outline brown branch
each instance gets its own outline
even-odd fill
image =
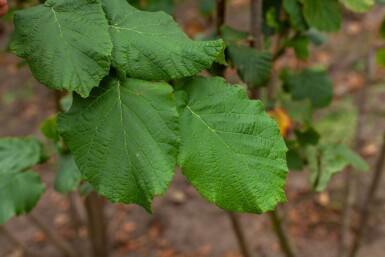
[[[262,33],[263,17],[263,0],[250,0],[250,46],[254,48],[258,51],[262,51],[263,49],[263,37]],[[258,89],[252,89],[254,90],[249,90],[249,98],[252,99],[256,99],[260,98],[260,90]]]
[[[32,223],[43,232],[52,243],[67,256],[70,257],[80,257],[72,248],[72,247],[61,238],[46,224],[35,215],[31,213],[27,216]]]
[[[106,224],[106,220],[104,214],[105,199],[100,196],[95,192],[91,192],[87,197],[85,203],[88,219],[88,229],[91,242],[92,251],[93,253],[92,257],[109,257],[109,252],[107,235]]]
[[[263,1],[261,0],[251,0],[250,12],[250,40],[251,46],[260,51],[263,50],[263,37],[262,33],[263,17]]]
[[[285,228],[282,220],[283,218],[279,216],[278,209],[279,206],[277,206],[277,209],[269,213],[270,218],[273,225],[274,230],[279,240],[280,246],[283,253],[288,257],[295,257],[296,255],[294,251],[293,247],[290,241],[290,237],[289,237]]]
[[[220,30],[222,26],[225,22],[226,16],[226,5],[225,0],[216,0],[216,32],[219,37],[221,35]]]
[[[346,178],[347,184],[345,205],[344,212],[341,229],[341,239],[340,243],[338,257],[348,257],[349,246],[351,234],[351,227],[353,210],[356,203],[357,187],[357,182],[358,176],[357,171],[350,166],[346,174]],[[356,127],[356,133],[353,147],[355,151],[359,152],[360,148],[364,143],[363,136],[363,132],[366,119],[365,118],[365,112],[367,95],[367,91],[368,86],[372,84],[374,79],[375,65],[375,49],[370,49],[367,60],[367,66],[366,83],[361,90],[356,93],[356,104],[358,107],[358,119]]]
[[[363,234],[366,229],[367,225],[370,215],[370,209],[372,205],[375,198],[375,195],[378,189],[381,179],[383,172],[383,168],[385,160],[385,131],[383,135],[383,140],[380,153],[377,159],[376,164],[374,170],[374,174],[366,196],[362,206],[361,207],[358,231],[357,232],[354,237],[352,247],[348,255],[350,257],[355,257],[357,254],[362,240]]]
[[[229,217],[236,237],[243,257],[250,257],[252,256],[249,248],[249,245],[245,237],[244,232],[240,223],[239,216],[236,215],[238,214],[230,213],[229,211]]]
[[[0,232],[5,235],[5,236],[11,243],[15,245],[23,251],[23,253],[24,253],[31,257],[39,257],[40,255],[40,254],[30,251],[26,245],[22,242],[10,231],[5,227],[4,226],[0,226]]]

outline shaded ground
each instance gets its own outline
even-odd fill
[[[141,207],[107,204],[106,212],[109,222],[108,226],[110,246],[114,256],[141,257],[240,257],[238,247],[227,214],[215,206],[208,203],[200,197],[178,171],[176,176],[165,197],[158,197],[153,204],[154,215],[150,216]],[[317,123],[323,133],[329,137],[351,142],[356,120],[355,109],[352,96],[356,90],[364,85],[364,63],[367,50],[376,40],[378,27],[385,10],[375,10],[361,19],[350,18],[344,25],[344,32],[337,36],[331,36],[331,42],[315,52],[309,63],[297,63],[289,54],[279,65],[296,65],[303,66],[313,63],[321,63],[330,69],[335,84],[337,96],[332,106]],[[334,179],[326,194],[314,194],[308,190],[306,173],[290,173],[286,189],[289,202],[283,206],[286,216],[288,228],[300,256],[309,257],[323,257],[336,256],[343,203],[344,175],[339,175]],[[54,113],[53,92],[37,84],[26,67],[18,68],[20,60],[8,53],[0,53],[0,136],[16,136],[34,134],[40,137],[39,124],[46,117]],[[78,238],[76,238],[70,216],[68,198],[53,191],[52,186],[54,175],[55,160],[51,160],[49,164],[39,167],[40,174],[49,186],[33,213],[42,219],[64,239],[75,247],[87,245],[87,231],[84,223],[78,230]],[[383,120],[385,92],[381,69],[379,69],[375,86],[371,86],[365,129],[366,142],[363,148],[370,162],[374,161],[385,125]],[[274,257],[282,256],[277,240],[272,230],[268,215],[240,215],[244,227],[253,252],[260,256]],[[385,181],[382,181],[368,232],[360,256],[384,257],[385,247]],[[25,216],[13,219],[6,226],[19,240],[41,256],[62,256],[45,235],[41,232]],[[228,19],[229,23],[240,28],[247,28],[248,21],[246,1],[234,1]],[[183,9],[185,15],[180,18],[185,29],[192,34],[201,31],[202,21],[196,18],[197,14],[193,9]],[[0,234],[0,256],[13,257],[22,256],[15,245],[11,244],[4,234]],[[361,174],[359,191],[360,201],[366,190],[371,174]],[[0,36],[0,48],[7,44],[7,36],[11,28],[6,26],[7,32]],[[77,198],[78,204],[82,206],[81,199]],[[336,122],[341,125],[336,127]]]

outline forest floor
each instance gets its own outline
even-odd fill
[[[175,178],[165,196],[156,198],[153,204],[154,215],[147,214],[141,207],[107,203],[105,211],[108,221],[109,243],[113,257],[240,257],[239,249],[234,236],[228,214],[204,200],[177,169]],[[366,56],[370,48],[379,40],[378,32],[379,26],[385,14],[385,6],[365,15],[348,15],[341,34],[329,36],[330,42],[320,48],[312,49],[312,58],[307,62],[296,62],[289,52],[276,68],[284,66],[307,66],[319,63],[329,70],[335,85],[336,96],[331,107],[320,113],[316,125],[322,134],[327,135],[326,140],[337,140],[349,143],[353,142],[357,113],[354,98],[358,89],[367,86],[369,94],[364,129],[365,143],[362,147],[362,151],[372,167],[380,145],[385,126],[384,117],[385,83],[383,70],[377,69],[374,84],[366,85],[365,76]],[[309,189],[306,172],[290,172],[286,188],[288,202],[279,208],[285,212],[285,221],[290,235],[300,257],[331,257],[337,256],[343,210],[345,174],[336,175],[326,193],[316,194]],[[6,52],[0,52],[0,137],[8,136],[35,135],[44,140],[39,131],[39,125],[45,118],[55,113],[54,93],[37,83],[26,66],[20,66],[21,60]],[[86,225],[82,225],[78,230],[78,237],[73,230],[69,210],[68,198],[53,191],[53,183],[56,160],[52,159],[48,164],[37,167],[48,187],[33,213],[45,222],[65,240],[75,247],[88,245]],[[256,256],[277,257],[283,256],[272,228],[268,214],[259,215],[239,214],[240,218],[252,251]],[[359,256],[381,257],[385,255],[385,178],[383,178],[363,245]],[[38,252],[39,256],[58,257],[63,255],[50,242],[49,238],[35,227],[26,216],[11,219],[4,227],[33,252]],[[190,36],[205,32],[205,22],[199,17],[195,4],[187,3],[182,8],[177,20]],[[248,1],[238,0],[232,2],[227,22],[235,27],[248,28]],[[11,257],[23,256],[18,247],[10,242],[6,236],[0,232],[0,257]],[[361,205],[371,177],[370,173],[360,174],[357,207]],[[0,34],[0,49],[5,49],[13,26],[0,20],[4,29]],[[356,228],[357,216],[353,215],[353,229]],[[78,204],[82,208],[82,199],[77,197]]]

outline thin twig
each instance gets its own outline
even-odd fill
[[[70,257],[80,257],[72,248],[69,244],[57,235],[52,229],[33,213],[28,214],[27,216],[32,223],[43,232],[52,243],[67,256]]]
[[[5,227],[4,226],[0,226],[0,232],[3,233],[8,240],[19,248],[30,257],[39,257],[41,256],[37,253],[30,251],[24,243],[19,240],[18,239],[14,234]]]
[[[219,37],[221,35],[220,30],[222,26],[225,22],[226,14],[226,7],[225,0],[216,0],[216,32]]]
[[[262,33],[263,17],[263,1],[261,0],[250,0],[250,46],[254,48],[258,51],[262,51],[263,49],[263,37]],[[259,99],[260,97],[260,90],[258,89],[251,89],[253,90],[249,90],[249,98],[252,99]]]
[[[340,257],[348,257],[349,246],[351,234],[351,223],[354,206],[356,204],[357,184],[358,175],[356,170],[351,167],[350,166],[346,175],[347,185],[344,212],[341,229],[341,238],[339,250],[338,255]],[[375,63],[375,49],[370,49],[367,60],[367,67],[366,82],[362,89],[356,93],[356,104],[358,107],[358,119],[356,127],[356,133],[353,147],[355,151],[359,152],[360,149],[364,143],[363,137],[363,133],[365,122],[365,112],[368,86],[372,84],[374,79]]]
[[[380,183],[383,172],[383,168],[385,160],[385,132],[384,132],[382,145],[380,153],[378,157],[374,170],[374,174],[365,199],[362,206],[361,205],[360,217],[358,225],[358,230],[353,239],[353,243],[350,251],[348,255],[350,257],[355,257],[357,254],[362,240],[363,234],[366,229],[367,225],[370,215],[370,210]]]
[[[243,257],[250,257],[252,256],[249,248],[249,245],[245,237],[244,232],[240,223],[239,217],[236,214],[228,212],[231,223],[234,231]]]
[[[251,46],[260,51],[263,49],[263,37],[262,33],[263,15],[263,1],[261,0],[251,0],[250,12],[250,34],[251,38],[250,40]]]
[[[295,257],[296,255],[293,248],[288,235],[284,226],[284,224],[282,221],[283,217],[279,215],[278,210],[279,206],[277,206],[277,209],[269,213],[270,218],[274,228],[274,230],[279,240],[280,246],[283,253],[288,257]]]

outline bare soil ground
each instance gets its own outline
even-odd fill
[[[108,219],[109,246],[114,257],[241,257],[227,213],[206,202],[184,178],[178,170],[175,177],[165,197],[157,197],[153,205],[154,215],[150,216],[141,207],[107,203],[105,212]],[[342,122],[341,127],[334,133],[334,137],[343,136],[342,140],[353,140],[345,132],[355,126],[356,117],[349,119],[343,119],[356,111],[352,98],[355,91],[365,85],[365,71],[360,68],[365,62],[365,57],[370,45],[378,41],[378,28],[385,11],[385,6],[361,17],[350,17],[344,24],[343,32],[338,35],[330,35],[331,42],[319,49],[314,49],[312,59],[307,63],[297,63],[288,55],[279,65],[298,65],[303,66],[320,63],[331,70],[337,96],[332,106],[326,111],[326,115],[336,113],[328,119],[319,121],[324,131],[328,131],[330,122],[335,127]],[[308,257],[327,257],[336,256],[340,237],[340,225],[342,216],[345,175],[341,174],[335,177],[326,193],[316,194],[309,190],[306,172],[298,173],[294,172],[289,175],[286,187],[288,203],[280,206],[285,214],[286,224],[299,256]],[[34,80],[26,66],[19,67],[21,60],[6,52],[0,52],[0,136],[17,136],[33,134],[41,138],[38,125],[46,117],[54,114],[54,97],[51,91],[40,85]],[[68,198],[57,193],[52,188],[56,160],[52,160],[47,164],[37,168],[48,187],[33,213],[46,223],[74,248],[88,246],[87,231],[84,224],[78,228],[78,238],[74,231],[70,213]],[[381,143],[381,135],[385,128],[384,115],[385,85],[382,71],[378,69],[375,85],[370,86],[370,94],[365,129],[366,144],[362,147],[372,165]],[[277,257],[283,256],[280,251],[278,242],[273,232],[268,215],[254,215],[242,214],[240,217],[248,239],[256,256]],[[51,244],[49,238],[32,224],[26,215],[11,220],[5,227],[25,245],[39,256],[59,257],[63,254]],[[385,177],[374,207],[368,230],[359,256],[381,257],[385,255]],[[201,32],[202,21],[199,19],[192,0],[181,9],[177,18],[188,33]],[[238,0],[233,2],[229,11],[228,22],[237,28],[247,28],[248,20],[247,1]],[[19,247],[12,243],[6,235],[0,232],[0,256],[9,257],[24,256]],[[372,174],[360,174],[359,200],[360,205]],[[0,35],[0,49],[5,48],[12,26],[1,21],[5,29]],[[81,208],[83,199],[77,197],[78,204]],[[354,216],[354,230],[358,217]],[[80,256],[86,256],[79,248]]]

